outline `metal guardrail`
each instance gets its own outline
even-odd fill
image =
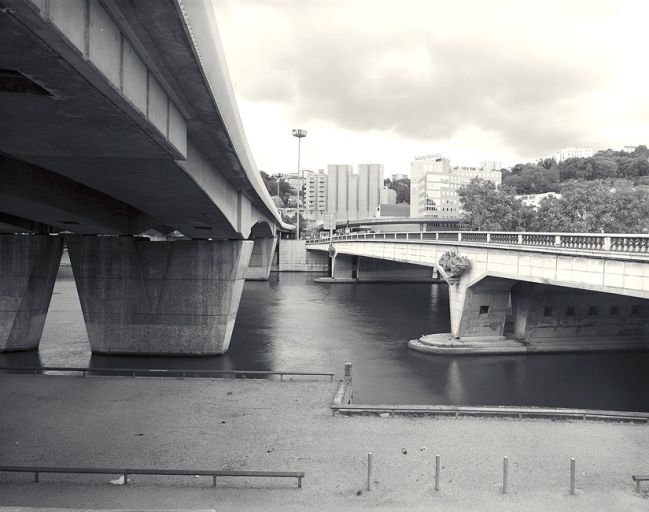
[[[0,372],[9,373],[30,373],[36,375],[51,372],[69,373],[74,372],[81,373],[83,378],[88,374],[104,374],[126,376],[158,377],[162,376],[179,377],[198,377],[207,378],[217,376],[228,376],[233,379],[240,377],[245,378],[249,376],[255,377],[266,376],[280,376],[280,381],[283,381],[285,376],[301,376],[328,377],[332,383],[335,373],[329,372],[272,371],[254,370],[247,371],[243,370],[175,369],[148,369],[112,368],[67,367],[0,367]]]
[[[421,243],[449,242],[502,245],[519,246],[533,246],[551,248],[558,248],[633,254],[644,254],[649,253],[649,234],[609,234],[585,233],[495,232],[461,231],[443,231],[431,232],[418,232],[364,233],[337,235],[331,238],[311,239],[306,241],[307,245],[319,244],[349,240],[409,241]]]
[[[213,487],[216,487],[216,477],[256,477],[279,478],[297,478],[298,488],[302,488],[302,480],[305,476],[305,472],[269,471],[239,471],[217,470],[183,469],[153,469],[131,468],[103,468],[69,467],[27,466],[0,466],[0,472],[33,473],[35,483],[39,483],[39,475],[47,473],[70,474],[93,474],[122,475],[124,479],[123,485],[128,485],[128,477],[134,475],[161,476],[211,476],[213,480]]]

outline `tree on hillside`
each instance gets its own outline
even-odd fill
[[[570,232],[642,233],[649,232],[649,185],[634,186],[632,182],[627,180],[573,180],[564,184],[561,198],[545,198],[531,217],[528,228],[533,231]]]
[[[556,159],[554,157],[551,157],[547,158],[539,159],[537,163],[537,166],[542,167],[546,169],[549,169],[557,165]]]
[[[551,192],[556,192],[560,189],[559,180],[559,173],[556,166],[552,166],[548,168],[534,164],[523,164],[514,168],[511,174],[503,175],[503,185],[513,188],[517,194],[533,194]]]
[[[600,156],[585,158],[568,158],[557,165],[561,182],[573,179],[595,180],[598,179],[610,179],[618,177],[618,167],[615,158]]]
[[[284,204],[284,205],[288,205],[289,197],[292,193],[292,189],[287,181],[283,179],[281,174],[270,175],[264,171],[260,171],[261,176],[267,189],[271,196],[277,196],[279,191],[279,196]]]
[[[464,212],[464,220],[472,230],[495,231],[513,231],[524,230],[529,223],[529,218],[532,213],[532,208],[523,205],[521,201],[514,198],[510,190],[505,187],[497,187],[493,182],[474,178],[468,184],[461,187],[458,191]]]

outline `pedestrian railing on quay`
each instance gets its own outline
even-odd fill
[[[0,466],[0,472],[25,473],[33,473],[35,483],[39,483],[40,474],[82,474],[121,475],[123,479],[123,485],[128,485],[130,476],[136,475],[157,476],[212,476],[212,486],[216,488],[217,477],[247,477],[280,478],[297,478],[298,488],[302,488],[302,480],[305,476],[305,472],[279,471],[241,471],[219,470],[189,469],[178,469],[104,468],[68,467],[30,466]]]
[[[357,240],[374,241],[408,241],[420,243],[455,242],[465,244],[488,244],[510,246],[532,246],[550,248],[557,248],[632,254],[649,254],[649,234],[609,234],[587,233],[546,233],[457,231],[417,232],[363,233],[357,233],[338,235],[317,239],[310,239],[305,242],[308,245]]]
[[[271,376],[279,376],[281,382],[286,377],[328,377],[331,383],[335,374],[331,372],[276,371],[250,370],[220,370],[198,369],[148,369],[114,368],[66,367],[41,366],[37,367],[6,367],[0,367],[0,372],[7,373],[27,373],[36,375],[54,373],[80,373],[83,378],[88,374],[125,376],[136,377],[169,377],[192,378],[228,377],[232,379],[241,378],[259,378]]]

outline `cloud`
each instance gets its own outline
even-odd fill
[[[389,131],[400,137],[415,140],[453,139],[453,135],[475,129],[490,134],[507,148],[521,155],[540,154],[565,145],[592,145],[600,135],[593,130],[594,98],[601,102],[620,82],[619,52],[627,54],[640,49],[640,35],[633,35],[632,8],[645,8],[639,2],[551,2],[532,7],[526,2],[431,2],[427,1],[275,2],[238,0],[216,8],[229,27],[236,27],[237,52],[230,64],[237,91],[248,101],[283,103],[291,116],[315,122],[324,121],[354,132]],[[606,119],[616,114],[609,110]]]

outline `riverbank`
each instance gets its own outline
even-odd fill
[[[252,510],[391,510],[405,508],[416,510],[618,510],[623,511],[646,510],[648,499],[634,492],[631,474],[646,472],[649,458],[649,428],[645,425],[559,421],[467,418],[333,417],[328,406],[339,383],[297,381],[137,379],[90,377],[0,375],[0,411],[0,447],[3,464],[213,468],[237,470],[306,471],[301,491],[290,481],[223,479],[216,490],[210,487],[212,479],[134,478],[128,487],[109,485],[110,477],[45,476],[37,486],[29,476],[0,475],[0,505],[93,508],[206,508]],[[509,495],[500,494],[502,456],[510,459]],[[569,458],[577,460],[577,496],[568,496]],[[374,490],[366,492],[366,453],[374,453]],[[441,492],[434,493],[434,454],[442,455]]]

